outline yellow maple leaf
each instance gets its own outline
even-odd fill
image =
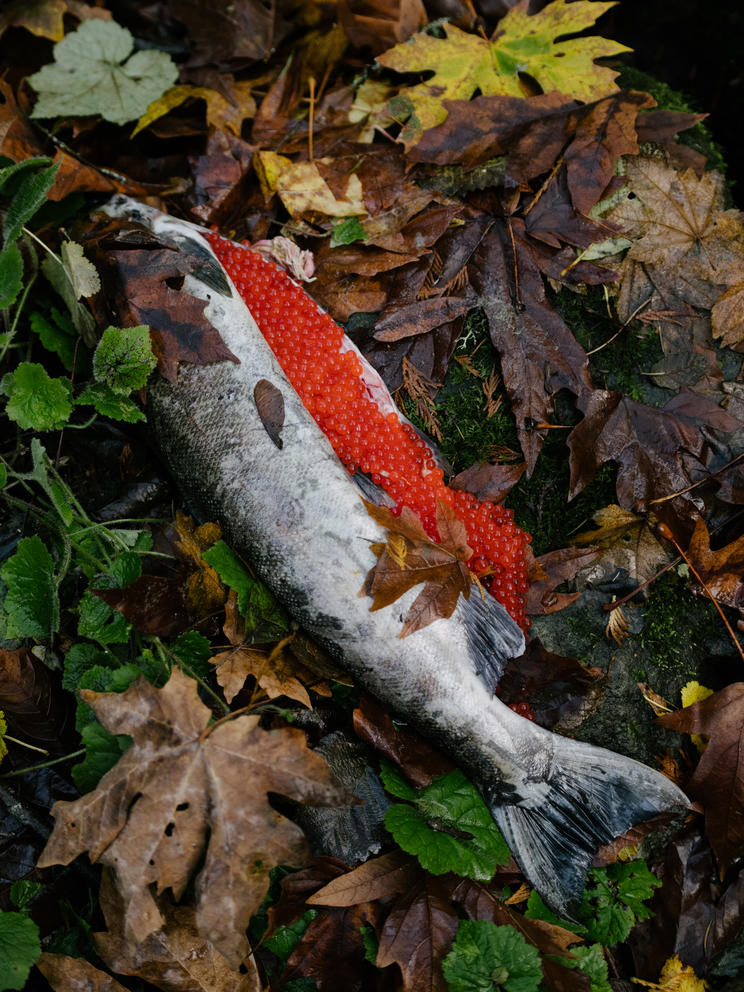
[[[683,686],[681,690],[681,699],[683,708],[689,706],[696,702],[700,702],[712,695],[714,691],[706,687],[695,681],[690,681]],[[707,741],[702,736],[695,734],[691,734],[691,740],[694,745],[702,755],[707,745]]]
[[[557,90],[587,103],[614,92],[616,71],[595,64],[595,60],[629,50],[625,45],[596,36],[561,41],[566,35],[578,33],[591,25],[615,3],[586,0],[555,0],[533,16],[527,13],[528,1],[522,0],[499,21],[497,32],[489,40],[465,32],[451,24],[444,25],[445,39],[422,33],[378,56],[377,62],[399,72],[435,72],[427,81],[405,89],[391,103],[391,111],[398,120],[409,119],[400,137],[407,147],[417,142],[422,131],[440,124],[447,116],[444,100],[469,100],[478,90],[483,95],[527,95],[522,77],[529,76],[546,92]]]
[[[321,175],[315,162],[297,162],[271,151],[259,151],[255,157],[255,167],[264,196],[277,193],[293,219],[303,215],[319,215],[329,217],[365,216],[367,212],[363,202],[362,184],[355,174],[349,175],[343,197],[337,198]],[[330,164],[333,160],[327,158],[316,160],[323,164]]]

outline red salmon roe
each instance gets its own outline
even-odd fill
[[[524,630],[528,626],[523,606],[527,589],[525,546],[531,538],[514,523],[511,509],[476,499],[471,493],[449,489],[443,481],[443,473],[433,460],[432,451],[408,423],[402,423],[395,412],[382,412],[368,395],[362,376],[362,365],[353,350],[341,350],[345,332],[283,270],[250,249],[212,233],[209,243],[240,293],[290,381],[350,473],[362,469],[396,501],[396,514],[406,505],[418,514],[429,536],[438,541],[435,515],[437,498],[444,500],[464,523],[473,555],[467,565]]]

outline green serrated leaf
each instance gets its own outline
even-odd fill
[[[399,770],[389,762],[382,760],[380,763],[380,776],[385,789],[393,796],[410,801],[415,802],[419,792],[407,781]]]
[[[591,985],[591,992],[614,992],[609,982],[607,962],[604,955],[603,949],[599,943],[589,945],[576,945],[571,947],[571,953],[577,960],[573,962],[564,961],[567,967],[576,966],[590,977]]]
[[[31,170],[48,166],[52,164],[52,159],[45,156],[37,156],[3,166],[0,170],[0,192],[7,194],[12,187],[12,179],[25,171]]]
[[[15,302],[22,289],[24,267],[22,254],[17,242],[13,241],[0,251],[0,309],[7,309]]]
[[[105,384],[116,393],[127,394],[144,386],[149,375],[158,363],[152,351],[149,328],[144,325],[130,328],[117,328],[110,326],[104,331],[93,357],[93,374],[97,382]]]
[[[20,990],[24,988],[31,968],[41,955],[41,947],[38,926],[23,913],[9,912],[0,912],[0,990]]]
[[[78,631],[79,635],[96,641],[104,647],[111,644],[128,642],[131,626],[124,617],[101,599],[87,589],[78,606]]]
[[[543,979],[539,952],[512,926],[498,926],[490,921],[463,920],[460,924],[453,947],[442,963],[442,970],[451,992],[492,992],[497,988],[507,992],[537,992]]]
[[[642,860],[618,862],[605,868],[591,870],[578,915],[580,920],[585,923],[587,930],[587,939],[608,946],[625,941],[636,921],[647,918],[652,914],[642,903],[653,895],[653,890],[661,884]]]
[[[61,297],[68,309],[73,325],[88,346],[92,346],[94,342],[94,336],[95,322],[89,310],[79,299],[78,287],[73,273],[63,260],[66,254],[64,244],[62,251],[63,258],[53,255],[46,256],[41,264],[42,272],[54,289]]]
[[[15,554],[8,559],[0,570],[0,576],[7,587],[3,608],[4,615],[0,621],[0,636],[7,638],[18,638],[33,637],[41,640],[49,638],[59,629],[59,603],[52,557],[39,536],[20,539]]]
[[[7,210],[3,224],[4,245],[15,241],[20,235],[23,228],[45,202],[49,190],[53,186],[61,161],[37,173],[25,176],[13,196]]]
[[[582,936],[586,934],[586,928],[583,924],[573,921],[561,919],[546,906],[542,899],[536,891],[532,890],[528,898],[525,916],[531,919],[541,920],[570,930],[578,935]]]
[[[367,233],[357,217],[349,217],[335,224],[331,230],[330,247],[332,248],[340,245],[344,245],[367,240]]]
[[[264,941],[264,946],[283,961],[287,960],[301,939],[310,924],[318,915],[318,911],[310,909],[297,920],[290,925],[278,927],[272,937]]]
[[[385,825],[401,848],[417,857],[422,867],[434,874],[444,874],[450,872],[486,882],[492,878],[498,866],[508,862],[509,852],[505,842],[480,794],[460,771],[456,770],[441,777],[424,789],[418,791],[414,806],[396,804],[389,807],[385,815]]]
[[[5,413],[23,429],[31,429],[39,431],[58,430],[66,424],[72,411],[70,383],[60,378],[51,378],[40,363],[21,362],[14,371],[5,375],[0,383],[0,392],[4,392],[9,398]]]
[[[40,96],[32,113],[33,118],[62,116],[99,115],[115,124],[123,124],[142,116],[151,102],[157,100],[177,79],[178,69],[166,52],[151,50],[140,51],[133,54],[134,39],[129,31],[112,21],[88,19],[54,46],[54,62],[27,78],[29,83]]]
[[[210,641],[196,631],[186,631],[178,636],[171,649],[181,663],[187,673],[199,678],[205,678],[212,669],[208,659],[214,654]]]
[[[98,413],[111,419],[131,423],[135,423],[146,419],[146,415],[139,406],[125,395],[115,391],[103,383],[96,383],[87,386],[74,401],[76,405],[92,404]]]
[[[96,788],[102,776],[116,764],[129,747],[131,739],[124,735],[112,735],[99,723],[94,721],[87,724],[81,731],[82,743],[86,751],[84,759],[72,768],[71,773],[76,786],[83,794]]]
[[[84,642],[77,642],[70,649],[65,656],[63,664],[62,687],[71,692],[77,692],[85,673],[95,667],[114,667],[120,663],[111,652],[96,645]]]
[[[75,330],[71,323],[64,323],[56,319],[48,320],[41,312],[35,311],[30,315],[29,322],[32,331],[39,336],[40,341],[46,349],[57,354],[67,370],[72,371],[75,354]],[[57,316],[63,316],[57,311]]]
[[[246,637],[255,643],[260,643],[279,640],[288,633],[289,627],[286,615],[266,587],[254,578],[225,542],[219,541],[202,554],[202,558],[216,570],[222,582],[237,593],[239,610],[245,621]]]

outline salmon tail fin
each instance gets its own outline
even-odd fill
[[[607,750],[565,738],[557,748],[549,781],[535,782],[535,794],[516,804],[492,803],[491,811],[512,853],[528,880],[538,891],[547,905],[559,915],[570,919],[581,899],[587,873],[598,848],[620,835],[634,825],[662,813],[686,808],[690,805],[683,792],[662,774],[634,760]]]

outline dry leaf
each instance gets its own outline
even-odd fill
[[[307,853],[301,830],[272,809],[266,797],[269,791],[320,805],[345,803],[347,793],[335,785],[324,761],[307,749],[303,732],[289,728],[267,732],[259,729],[257,717],[241,716],[209,726],[211,711],[198,699],[196,682],[176,670],[161,691],[140,678],[123,694],[86,691],[80,693],[110,733],[132,735],[132,746],[100,782],[96,790],[73,802],[58,802],[52,810],[57,823],[38,865],[67,864],[82,852],[114,869],[117,885],[125,903],[124,934],[137,944],[164,925],[151,888],[155,882],[160,893],[169,887],[178,900],[201,864],[196,881],[197,927],[232,964],[240,964],[248,946],[243,931],[264,897],[269,871],[274,864],[302,862]]]
[[[351,871],[335,878],[306,900],[308,905],[349,906],[364,902],[378,900],[402,893],[408,888],[414,876],[419,870],[417,862],[399,849],[369,860]]]

